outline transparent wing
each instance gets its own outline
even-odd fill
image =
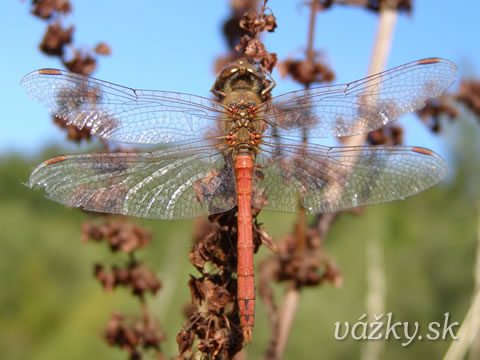
[[[404,198],[426,189],[437,183],[446,175],[447,169],[445,164],[439,156],[427,149],[416,147],[384,146],[344,147],[326,147],[318,145],[297,145],[292,144],[260,153],[258,157],[254,175],[252,203],[253,207],[276,211],[297,212],[299,201],[311,213],[333,212],[350,208],[381,203]]]
[[[270,106],[265,112],[264,118],[273,126],[268,133],[285,137],[301,136],[305,134],[309,137],[348,136],[357,135],[377,129],[409,112],[414,111],[424,106],[426,100],[440,95],[454,82],[457,72],[456,65],[447,60],[436,58],[431,58],[412,62],[372,76],[347,84],[321,87],[287,93],[273,98],[271,105],[266,102],[265,107]]]
[[[210,99],[182,93],[147,90],[137,90],[62,70],[50,69],[41,69],[33,72],[25,76],[21,82],[29,96],[38,100],[45,105],[53,115],[66,119],[69,124],[73,124],[81,129],[85,127],[89,128],[91,133],[104,139],[122,143],[139,144],[150,144],[176,142],[210,136],[215,133],[223,111],[222,105]]]
[[[37,167],[31,174],[28,185],[32,187],[44,187],[48,198],[71,207],[78,207],[91,211],[121,214],[146,218],[181,219],[228,211],[236,205],[236,188],[231,159],[213,150],[198,148],[175,147],[151,153],[106,153],[59,156],[46,161]]]

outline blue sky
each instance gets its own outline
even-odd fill
[[[112,56],[101,58],[94,76],[131,87],[179,91],[206,96],[214,80],[213,61],[220,54],[226,53],[227,49],[220,30],[230,11],[227,1],[164,1],[144,0],[135,3],[108,0],[98,1],[73,1],[74,12],[67,20],[76,25],[75,43],[86,49],[104,40],[113,48]],[[37,50],[46,24],[29,15],[28,1],[5,1],[2,8],[4,14],[0,27],[0,40],[3,46],[3,54],[0,58],[2,77],[0,92],[3,128],[0,134],[0,154],[14,151],[34,155],[47,144],[66,145],[65,134],[54,126],[44,108],[39,104],[27,98],[19,84],[20,79],[31,70],[46,67],[62,67],[57,59],[44,56]],[[480,74],[480,52],[478,48],[478,18],[480,2],[473,0],[458,2],[461,6],[445,0],[416,1],[412,16],[401,15],[397,23],[388,68],[424,57],[444,57],[456,62],[462,75]],[[366,75],[377,24],[377,15],[362,9],[334,5],[332,10],[318,14],[315,38],[315,48],[325,53],[324,58],[337,74],[337,83],[355,80]],[[268,50],[277,53],[281,60],[294,53],[300,54],[306,45],[309,10],[300,1],[272,0],[268,3],[277,18],[279,28],[263,38]],[[406,144],[430,147],[441,154],[445,151],[442,146],[442,140],[431,135],[411,115],[402,120],[407,130]],[[281,78],[274,72],[278,84],[275,94],[297,89],[299,85]]]

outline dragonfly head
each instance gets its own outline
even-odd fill
[[[241,58],[224,67],[218,74],[215,82],[211,90],[213,93],[223,99],[231,92],[239,90],[250,90],[260,95],[264,87],[265,74],[262,68],[253,62],[248,60],[245,58]]]

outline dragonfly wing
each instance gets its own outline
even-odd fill
[[[265,119],[273,126],[273,130],[280,136],[288,137],[305,135],[309,137],[346,136],[357,135],[375,130],[399,118],[406,113],[421,109],[425,104],[426,100],[439,96],[456,80],[457,68],[455,64],[447,60],[436,58],[415,61],[369,77],[347,84],[321,87],[287,93],[274,98],[269,109],[265,111]]]
[[[231,159],[211,150],[190,150],[176,147],[149,153],[100,153],[59,156],[46,161],[37,167],[31,174],[28,185],[32,187],[43,187],[50,199],[72,207],[78,207],[91,211],[107,213],[114,213],[147,218],[172,219],[182,219],[222,212],[232,209],[236,204],[236,186]]]
[[[445,164],[439,156],[427,149],[416,147],[385,146],[345,147],[326,147],[318,145],[299,146],[286,146],[274,156],[259,155],[254,175],[253,207],[271,210],[293,212],[298,211],[299,201],[311,213],[333,212],[356,207],[381,203],[405,198],[428,188],[439,182],[446,175],[447,169]]]
[[[216,135],[218,124],[222,119],[223,108],[219,103],[203,97],[180,93],[149,90],[137,90],[62,70],[50,69],[41,69],[26,75],[21,82],[29,96],[38,100],[45,105],[52,114],[66,120],[80,129],[87,127],[92,134],[104,139],[116,142],[135,144],[150,144],[176,142]]]

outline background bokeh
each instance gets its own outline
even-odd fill
[[[41,105],[27,99],[18,82],[25,74],[37,68],[61,66],[57,60],[43,55],[37,50],[45,24],[29,15],[28,2],[8,1],[3,4],[3,20],[0,25],[2,83],[0,89],[2,112],[0,139],[0,352],[2,359],[124,359],[126,354],[108,347],[100,338],[112,311],[134,310],[138,305],[126,292],[118,291],[107,295],[92,277],[92,264],[97,261],[109,263],[111,255],[102,245],[84,245],[80,240],[80,227],[89,215],[46,201],[41,193],[32,191],[23,186],[35,164],[52,155],[67,152],[78,152],[95,145],[73,145],[65,140],[65,133],[57,129]],[[400,321],[418,322],[424,329],[431,321],[442,321],[444,312],[449,312],[452,320],[461,322],[469,307],[474,289],[474,265],[476,260],[479,190],[479,127],[477,119],[461,106],[460,116],[452,123],[443,118],[441,134],[432,135],[413,114],[402,119],[407,144],[429,147],[445,157],[451,170],[446,181],[426,192],[404,201],[372,207],[362,216],[344,215],[332,227],[326,240],[326,251],[342,270],[345,282],[339,290],[328,285],[302,290],[300,303],[284,358],[326,359],[359,359],[366,342],[334,339],[334,325],[336,321],[355,323],[365,311],[367,256],[367,242],[379,242],[383,248],[387,295],[385,309]],[[103,40],[113,48],[113,54],[100,60],[96,77],[133,87],[179,91],[206,96],[215,77],[213,66],[215,58],[226,51],[220,27],[230,11],[226,1],[143,1],[137,4],[116,1],[88,2],[76,1],[70,21],[76,25],[75,42],[86,47]],[[435,56],[447,58],[457,63],[461,77],[474,76],[480,68],[480,53],[476,44],[479,2],[471,0],[460,4],[444,1],[416,1],[412,15],[399,15],[388,66],[392,67],[419,58]],[[148,301],[151,309],[160,320],[169,337],[164,352],[171,357],[176,353],[175,337],[183,320],[182,309],[190,296],[187,284],[190,273],[196,273],[187,258],[193,226],[191,221],[137,221],[153,230],[154,242],[140,255],[153,265],[164,285],[158,296]],[[363,77],[367,72],[378,16],[359,8],[335,6],[318,16],[314,47],[323,51],[323,58],[335,71],[339,83]],[[275,14],[279,28],[263,38],[267,48],[282,59],[303,52],[307,37],[308,9],[298,1],[271,1],[269,5]],[[381,358],[396,359],[442,358],[450,343],[448,339],[443,341],[414,341],[409,347],[401,347],[401,341],[390,340],[386,342]],[[258,301],[253,345],[247,347],[248,359],[261,358],[269,338],[270,331],[263,305]],[[260,218],[276,240],[292,229],[296,215],[263,212]],[[275,94],[299,88],[293,81],[282,79],[274,72],[278,84]],[[269,251],[263,247],[255,259],[266,257]],[[283,288],[275,287],[280,296]]]

